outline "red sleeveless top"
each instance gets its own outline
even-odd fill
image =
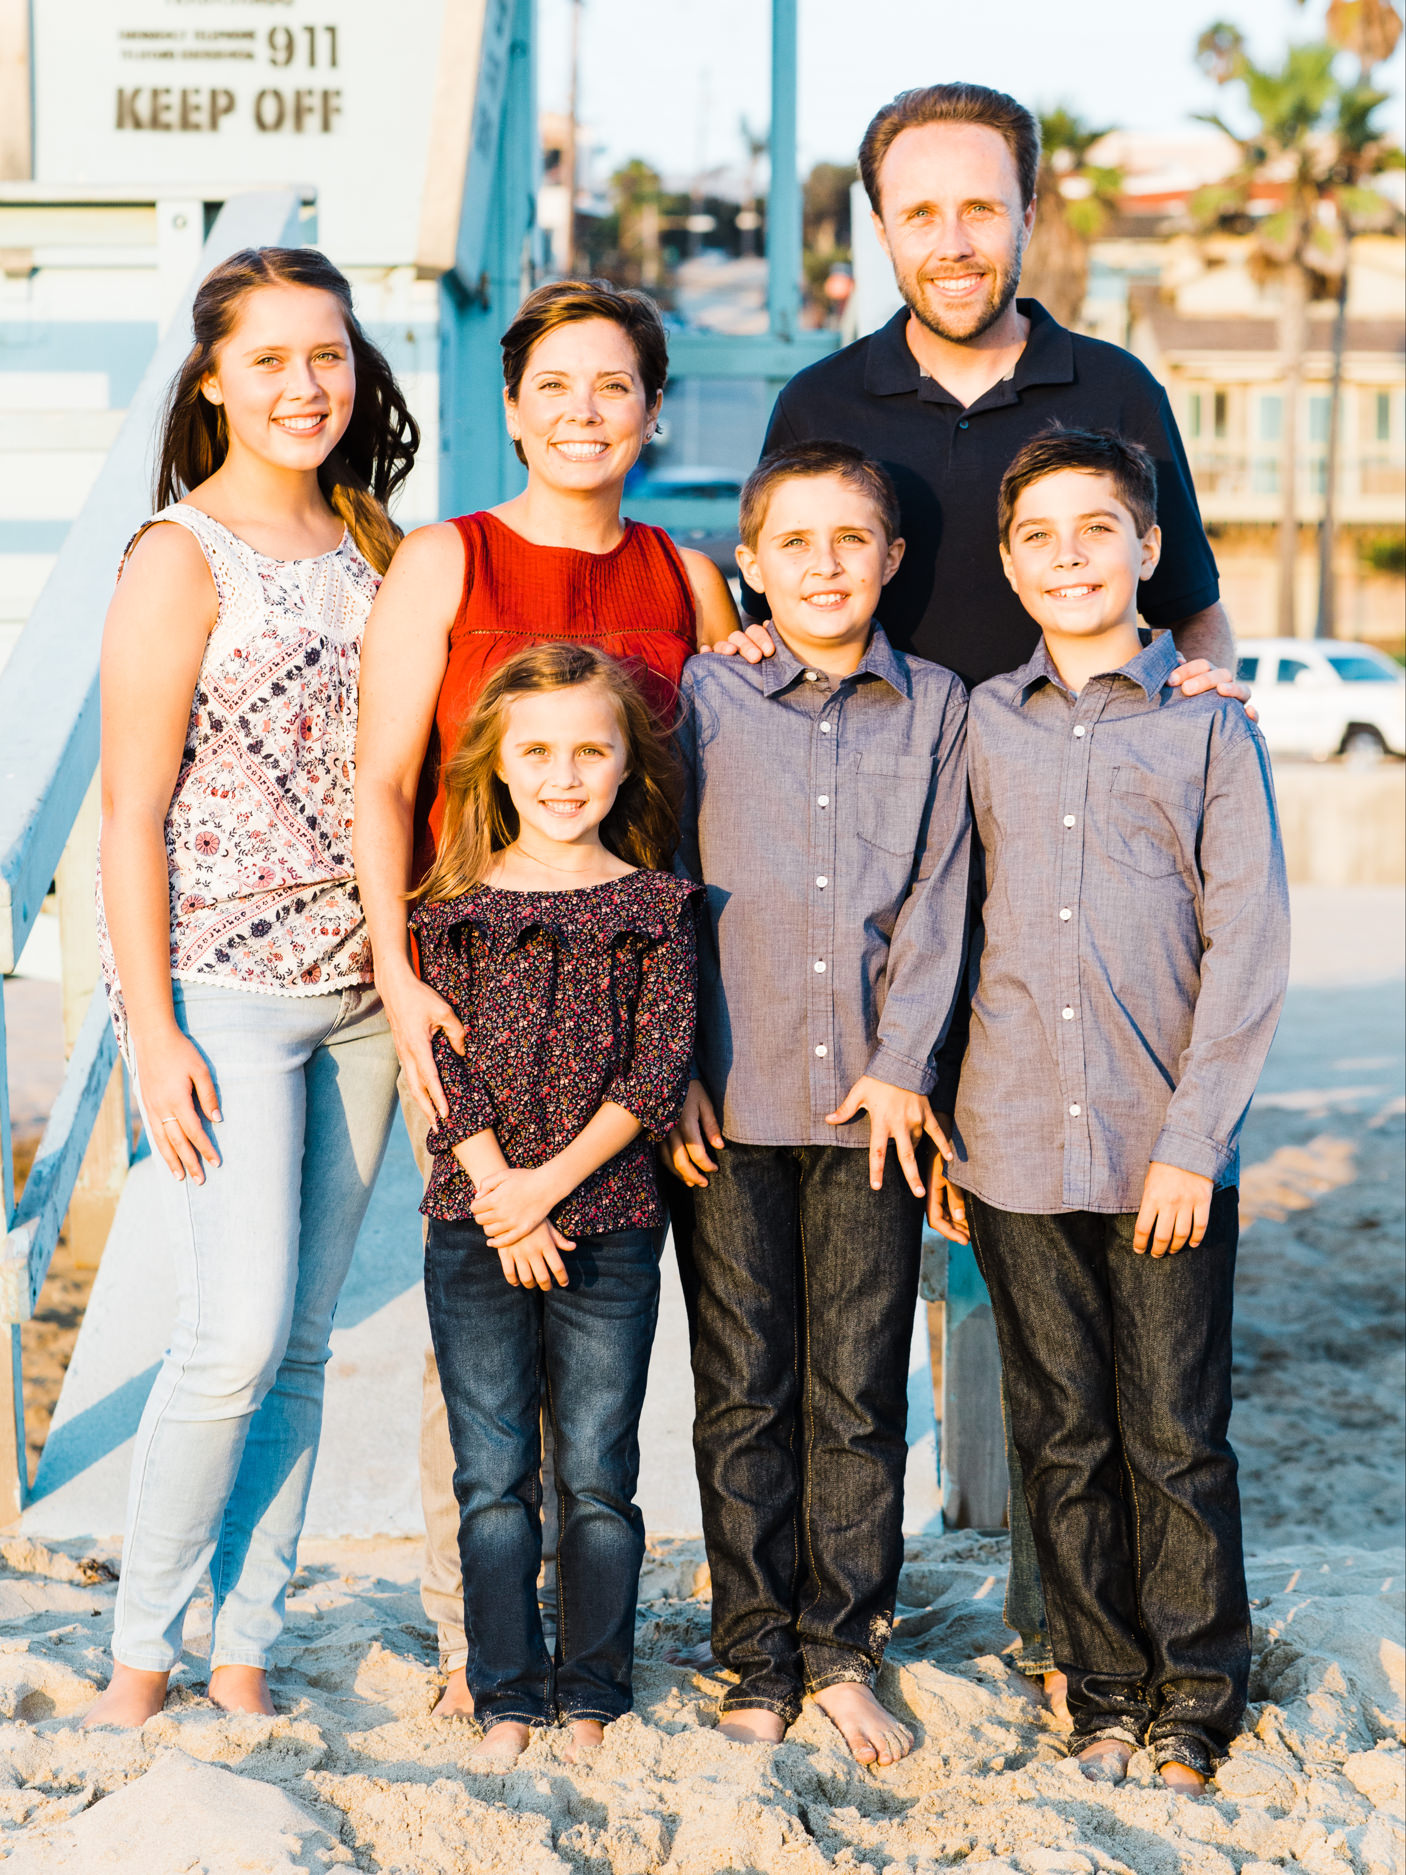
[[[440,775],[442,754],[454,748],[462,725],[488,674],[519,649],[556,638],[582,639],[624,663],[664,722],[673,721],[683,663],[697,648],[695,598],[680,554],[663,529],[626,520],[622,540],[605,554],[531,543],[487,511],[453,519],[465,549],[464,591],[449,637],[448,660],[417,793],[413,876],[421,878],[432,861],[445,807]]]

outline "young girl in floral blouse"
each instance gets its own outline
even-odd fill
[[[676,840],[672,759],[640,693],[612,659],[582,643],[557,641],[519,652],[488,679],[446,771],[447,808],[439,850],[412,920],[422,977],[450,1003],[464,1026],[463,1055],[437,1035],[435,1056],[450,1114],[428,1138],[435,1166],[427,1191],[426,1298],[455,1454],[470,1691],[485,1732],[478,1756],[515,1759],[534,1728],[559,1718],[571,1728],[570,1756],[601,1741],[603,1725],[630,1709],[634,1619],[645,1532],[635,1497],[639,1424],[658,1303],[658,1263],[665,1221],[650,1141],[662,1139],[683,1107],[695,1022],[695,944],[690,885],[665,872]],[[541,1554],[539,1414],[543,1389],[555,1436],[561,1513],[556,1660],[547,1657],[535,1588]]]

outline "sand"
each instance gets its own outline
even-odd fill
[[[471,1769],[472,1728],[429,1718],[440,1680],[417,1592],[417,1542],[320,1540],[305,1545],[274,1677],[279,1717],[229,1719],[204,1699],[209,1609],[194,1608],[174,1698],[140,1734],[83,1734],[74,1723],[106,1680],[117,1545],[0,1540],[0,1866],[16,1875],[276,1875],[351,1868],[391,1875],[927,1875],[958,1866],[969,1875],[1400,1875],[1406,1870],[1402,1302],[1406,1271],[1402,1104],[1396,1086],[1401,989],[1325,986],[1295,1017],[1282,1071],[1272,1070],[1246,1125],[1233,1436],[1241,1458],[1256,1656],[1246,1728],[1204,1801],[1172,1797],[1140,1753],[1122,1789],[1091,1787],[1065,1758],[1055,1722],[1032,1707],[1003,1656],[1004,1539],[968,1533],[909,1539],[896,1633],[880,1689],[914,1727],[918,1747],[907,1762],[882,1772],[860,1770],[813,1706],[779,1748],[731,1745],[714,1730],[719,1680],[667,1664],[665,1649],[707,1634],[708,1578],[696,1540],[653,1544],[642,1584],[636,1713],[614,1726],[591,1764],[568,1765],[557,1734],[541,1734],[509,1775]]]
[[[919,1744],[909,1761],[882,1772],[860,1770],[813,1706],[779,1749],[731,1745],[714,1730],[719,1680],[668,1665],[664,1649],[706,1635],[708,1582],[699,1543],[654,1544],[642,1583],[636,1713],[616,1725],[589,1767],[568,1765],[557,1734],[541,1734],[509,1775],[471,1769],[472,1728],[429,1718],[438,1687],[432,1640],[417,1598],[418,1545],[411,1540],[310,1542],[293,1589],[275,1679],[281,1713],[274,1720],[224,1717],[202,1695],[209,1606],[193,1609],[177,1694],[141,1734],[83,1734],[74,1723],[105,1680],[117,1549],[0,1541],[0,1863],[17,1875],[276,1875],[347,1868],[401,1875],[879,1875],[928,1875],[958,1865],[970,1875],[1270,1875],[1400,1875],[1405,1867],[1400,1306],[1403,1281],[1402,1118],[1268,1106],[1250,1116],[1235,1433],[1244,1473],[1256,1663],[1246,1730],[1204,1801],[1172,1797],[1140,1753],[1122,1789],[1093,1788],[1063,1756],[1059,1728],[1028,1702],[1002,1654],[1012,1638],[1000,1620],[1006,1541],[967,1532],[909,1540],[896,1633],[881,1689],[914,1728]]]

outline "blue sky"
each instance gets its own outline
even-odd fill
[[[1182,126],[1191,112],[1228,104],[1194,66],[1192,51],[1198,32],[1217,16],[1239,23],[1259,59],[1273,60],[1291,39],[1313,37],[1327,0],[1296,6],[1293,0],[1000,0],[986,6],[967,0],[801,0],[800,151],[803,166],[820,159],[851,159],[867,119],[879,104],[907,85],[959,77],[998,86],[1036,107],[1069,102],[1086,120],[1160,132]],[[630,155],[642,155],[672,174],[739,158],[738,116],[764,128],[768,116],[769,0],[583,0],[582,114],[604,147],[602,174]],[[540,0],[541,37],[540,102],[546,110],[565,107],[569,0]],[[1401,136],[1403,54],[1400,50],[1378,78],[1394,95],[1382,118]]]

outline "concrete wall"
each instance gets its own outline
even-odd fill
[[[1323,886],[1406,885],[1406,765],[1387,760],[1371,768],[1355,768],[1345,764],[1283,763],[1276,766],[1275,779],[1290,883]]]

